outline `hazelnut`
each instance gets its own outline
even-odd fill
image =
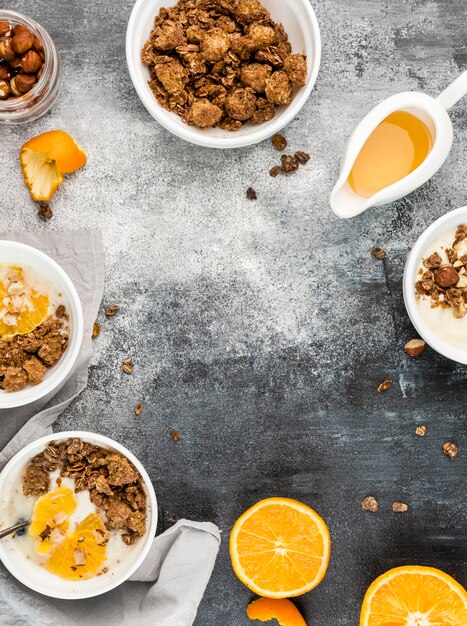
[[[26,25],[22,24],[17,24],[13,29],[13,35],[16,35],[23,31],[27,30],[29,31],[28,27]]]
[[[11,43],[13,50],[18,54],[23,54],[29,50],[33,45],[35,39],[34,35],[30,31],[26,29],[21,31],[13,36]]]
[[[12,74],[11,69],[7,66],[9,65],[5,64],[0,63],[0,80],[8,80],[11,78]]]
[[[36,82],[36,77],[33,75],[21,74],[17,74],[10,82],[11,89],[14,95],[18,97],[30,91]]]
[[[11,90],[10,85],[7,81],[3,80],[0,80],[0,100],[4,100],[10,97],[11,93]]]
[[[43,73],[45,67],[45,63],[43,63],[41,67],[37,73],[36,72],[36,77],[38,81],[41,77]]]
[[[0,21],[0,37],[2,37],[11,33],[11,24],[7,21]]]
[[[36,37],[34,39],[33,48],[39,55],[42,59],[43,60],[45,60],[45,52],[41,41]]]
[[[5,61],[11,61],[16,58],[16,54],[13,49],[11,43],[11,38],[7,37],[2,37],[0,40],[0,59],[3,59]]]
[[[20,66],[24,73],[34,73],[38,71],[42,65],[42,60],[36,51],[30,49],[26,54],[21,57]]]
[[[416,357],[420,356],[423,351],[424,351],[426,347],[426,342],[421,339],[412,339],[406,343],[404,348],[406,353],[411,357]]]
[[[449,266],[444,266],[446,267],[442,267],[435,272],[435,280],[438,285],[444,288],[453,287],[459,280],[459,275],[457,271],[453,267]]]

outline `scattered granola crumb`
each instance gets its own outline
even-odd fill
[[[379,505],[376,499],[372,496],[367,496],[362,500],[361,505],[362,509],[374,513],[378,511],[379,507]]]
[[[247,190],[246,195],[247,199],[251,200],[255,200],[257,199],[257,195],[255,190],[251,187],[250,186]]]
[[[105,309],[105,313],[106,317],[110,317],[114,316],[118,312],[120,307],[117,305],[115,304],[114,304],[107,306]]]
[[[452,441],[448,441],[444,443],[443,444],[442,448],[444,453],[450,460],[454,460],[458,454],[458,446]]]
[[[96,321],[93,325],[92,335],[92,339],[95,339],[99,337],[101,332],[101,328],[100,324]]]
[[[134,409],[134,412],[137,416],[140,415],[143,409],[143,404],[139,403],[141,404],[136,405]]]
[[[467,376],[467,370],[464,370],[464,375]]]
[[[133,372],[133,365],[132,356],[127,356],[122,363],[122,370],[127,374],[132,374]]]
[[[417,436],[423,437],[426,435],[427,431],[427,427],[424,425],[420,425],[416,427],[415,432]]]
[[[400,502],[393,502],[392,506],[392,510],[399,513],[408,511],[408,507],[409,508],[407,504]]]
[[[49,204],[47,203],[40,203],[40,205],[38,211],[38,217],[43,221],[48,221],[52,218],[53,214],[52,209],[51,209]]]
[[[277,150],[280,151],[284,151],[288,144],[287,140],[283,135],[279,134],[275,134],[271,139],[273,147]]]
[[[293,173],[297,171],[299,167],[299,163],[295,156],[291,155],[281,155],[281,171],[284,173]]]
[[[410,340],[405,344],[404,349],[407,355],[411,357],[416,357],[420,356],[426,347],[426,343],[424,340],[416,338]]]
[[[310,159],[311,158],[309,154],[302,151],[297,151],[294,155],[299,164],[303,165],[307,163]]]
[[[170,435],[173,441],[176,442],[180,441],[181,439],[180,433],[177,430],[173,429],[170,431]]]
[[[385,378],[380,384],[377,389],[377,393],[379,394],[388,390],[391,386],[391,382],[389,378]]]
[[[281,166],[277,165],[273,167],[272,167],[269,172],[271,177],[277,177],[281,172]]]
[[[376,247],[371,250],[371,255],[375,258],[381,260],[385,258],[386,258],[386,253],[382,248]]]

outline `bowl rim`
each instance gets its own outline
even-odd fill
[[[143,6],[148,4],[148,0],[136,0],[128,22],[126,34],[126,57],[128,70],[135,89],[142,103],[150,115],[172,134],[193,144],[210,148],[225,149],[240,148],[259,143],[281,130],[296,117],[307,101],[316,83],[321,63],[322,43],[318,20],[315,12],[309,0],[298,0],[310,21],[311,28],[308,32],[315,48],[312,70],[309,75],[307,83],[300,93],[296,93],[290,105],[286,107],[282,116],[274,118],[270,121],[259,125],[255,131],[243,136],[233,133],[226,137],[218,137],[202,133],[181,121],[176,115],[164,110],[159,104],[147,86],[146,81],[144,83],[138,79],[132,53],[133,37],[138,21],[138,13]],[[157,8],[159,0],[150,0]]]
[[[133,453],[120,443],[106,436],[86,431],[62,431],[44,436],[26,445],[13,456],[4,467],[0,473],[0,492],[7,475],[18,465],[26,461],[40,447],[52,441],[74,438],[78,438],[104,445],[119,452],[128,458],[135,466],[142,476],[151,507],[150,515],[150,523],[148,528],[145,546],[138,557],[128,570],[120,576],[110,579],[108,586],[100,590],[90,590],[83,593],[54,591],[46,590],[31,582],[20,572],[16,571],[15,565],[10,560],[7,551],[3,549],[4,544],[0,541],[0,559],[9,572],[20,582],[34,591],[46,596],[66,600],[78,600],[98,596],[108,592],[127,581],[143,562],[150,550],[156,533],[158,518],[157,497],[151,480],[143,465]]]
[[[467,349],[457,349],[441,339],[426,325],[421,315],[415,298],[414,279],[416,272],[424,251],[430,242],[447,230],[446,223],[460,216],[465,216],[460,221],[467,221],[467,205],[444,214],[423,231],[411,249],[405,265],[403,279],[403,294],[405,306],[409,317],[413,325],[422,338],[438,353],[455,362],[467,365]]]
[[[59,275],[67,291],[66,295],[72,301],[76,314],[71,327],[71,335],[76,338],[73,345],[69,345],[67,349],[70,353],[67,362],[61,360],[56,364],[53,377],[48,378],[34,387],[27,387],[28,393],[23,395],[21,391],[0,394],[0,411],[30,404],[42,398],[52,392],[68,377],[75,365],[81,349],[84,335],[84,319],[81,301],[75,286],[66,272],[55,260],[40,250],[27,244],[10,240],[0,240],[0,257],[2,249],[21,250],[43,261],[45,266],[52,266]],[[38,269],[39,274],[47,274],[44,270]],[[34,261],[30,263],[34,268]]]

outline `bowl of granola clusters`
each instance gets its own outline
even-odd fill
[[[126,42],[126,52],[129,71],[137,93],[149,113],[163,126],[177,136],[198,145],[216,148],[235,148],[257,143],[276,133],[292,120],[303,107],[315,84],[320,66],[321,44],[319,26],[309,0],[177,0],[137,0],[128,23]]]
[[[413,247],[407,260],[403,283],[404,299],[407,311],[414,326],[426,343],[442,355],[457,362],[467,365],[467,207],[463,207],[448,213],[437,220],[422,234]]]
[[[30,246],[12,241],[0,241],[0,410],[29,404],[41,398],[50,397],[68,378],[78,357],[83,337],[83,315],[79,296],[71,280],[62,268],[47,255]]]
[[[153,486],[143,466],[131,452],[119,443],[98,434],[77,431],[57,433],[42,438],[28,445],[13,457],[0,474],[0,531],[25,521],[30,522],[25,528],[0,540],[0,559],[13,576],[28,587],[47,596],[64,599],[82,599],[102,594],[118,586],[130,577],[144,560],[150,550],[157,526],[157,502]]]

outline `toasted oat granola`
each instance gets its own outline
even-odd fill
[[[423,266],[427,270],[421,273],[421,278],[415,283],[416,297],[430,297],[432,308],[441,307],[445,309],[450,309],[456,318],[461,318],[465,316],[467,311],[467,225],[458,225],[452,247],[445,249],[446,261],[445,263],[439,253],[435,252],[423,260]]]
[[[146,533],[146,494],[141,475],[129,460],[121,454],[81,440],[77,438],[62,441],[51,442],[46,449],[31,460],[25,469],[23,476],[23,495],[28,496],[39,496],[48,492],[50,487],[50,473],[59,470],[59,478],[64,477],[75,478],[75,492],[89,490],[90,499],[105,516],[108,529],[122,530],[122,540],[130,545]]]
[[[142,60],[148,66],[150,74],[149,85],[160,105],[177,114],[188,124],[203,128],[218,126],[229,131],[236,131],[246,123],[259,124],[273,119],[277,106],[291,104],[294,89],[305,86],[308,68],[306,57],[300,54],[294,54],[283,25],[274,22],[266,8],[257,0],[180,0],[175,7],[161,9],[155,20],[153,29],[142,50]]]

